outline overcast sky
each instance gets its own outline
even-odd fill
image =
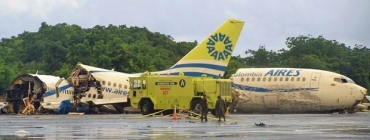
[[[59,23],[76,24],[85,28],[90,28],[96,25],[102,25],[106,26],[110,24],[145,27],[154,32],[158,32],[172,36],[177,41],[201,41],[228,18],[234,18],[245,21],[245,25],[238,42],[236,50],[233,55],[243,55],[246,50],[251,49],[255,50],[261,45],[265,45],[268,50],[278,50],[286,47],[285,43],[286,37],[293,37],[310,34],[314,36],[323,35],[325,39],[332,40],[336,40],[349,46],[354,46],[354,44],[361,44],[370,47],[370,0],[89,0],[0,0],[0,38],[9,38],[27,31],[36,32],[43,21],[50,25],[54,25]]]

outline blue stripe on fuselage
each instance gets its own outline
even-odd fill
[[[226,71],[226,66],[214,65],[214,64],[198,63],[192,63],[188,64],[180,64],[176,65],[170,69],[183,68],[204,68],[216,70],[221,71]]]
[[[183,72],[184,74],[184,76],[197,77],[199,77],[203,75],[203,74],[207,74],[205,75],[212,77],[216,79],[220,77],[217,75],[210,74],[206,73],[196,72]],[[179,72],[171,72],[170,75],[179,75]],[[163,75],[168,75],[166,74],[160,74]]]
[[[56,94],[56,90],[50,90],[52,91],[47,91],[44,95],[44,97],[52,96],[52,95]],[[69,88],[70,87],[71,87],[69,84],[67,85],[63,85],[65,86],[60,87],[59,92],[61,92]]]
[[[270,89],[257,87],[253,87],[245,85],[241,85],[232,83],[232,87],[238,89],[246,91],[263,92],[271,92],[275,90],[279,91],[280,92],[294,92],[302,90],[314,91],[318,91],[318,88],[300,88],[284,89],[276,89],[272,90]]]
[[[207,74],[205,75],[212,77],[216,79],[216,78],[220,78],[218,77],[220,76],[211,74],[204,72],[205,73],[197,72],[183,72],[184,74],[184,76],[199,77],[203,75],[203,74]],[[114,71],[90,71],[91,73],[98,72],[116,72]],[[171,72],[170,75],[177,75],[180,73],[178,72]],[[168,75],[166,74],[159,74],[162,75]]]

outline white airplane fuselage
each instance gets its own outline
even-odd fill
[[[236,73],[231,76],[233,91],[233,95],[236,106],[238,112],[247,113],[313,113],[330,112],[342,109],[353,109],[364,97],[366,93],[366,89],[356,84],[348,77],[332,72],[322,70],[294,68],[241,68]]]

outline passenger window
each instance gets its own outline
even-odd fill
[[[271,81],[273,79],[270,77],[269,76],[268,81]]]
[[[116,83],[113,83],[113,87],[116,87]]]
[[[303,76],[302,81],[305,81],[307,79],[304,77]]]
[[[108,82],[108,86],[112,85],[111,84],[111,82]]]
[[[277,81],[277,77],[276,78],[275,76],[274,81]]]
[[[96,94],[93,94],[93,98],[96,98]]]
[[[266,81],[266,77],[265,78],[264,76],[263,81]]]
[[[119,84],[119,88],[122,88],[122,84]]]
[[[124,89],[127,89],[127,85],[124,85]]]
[[[257,78],[257,81],[260,81],[261,79],[262,78]]]
[[[244,80],[244,78],[241,78],[241,82],[245,81]]]
[[[297,81],[300,81],[300,77],[297,77]]]
[[[102,85],[105,85],[106,81],[102,81]]]
[[[249,78],[246,78],[247,83],[249,80]]]
[[[286,76],[285,81],[289,81],[289,77],[287,77]]]
[[[91,94],[88,94],[88,98],[91,98]]]
[[[292,76],[291,81],[294,81],[294,77],[293,78]]]
[[[280,77],[280,81],[283,81],[283,77]]]
[[[252,78],[252,82],[256,81],[255,80],[255,78]]]

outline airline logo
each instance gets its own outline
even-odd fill
[[[302,70],[298,70],[288,69],[290,70],[284,69],[272,69],[267,72],[268,73],[263,74],[259,72],[248,72],[244,73],[240,72],[232,75],[232,77],[259,77],[263,75],[264,76],[298,76],[300,75]]]
[[[233,51],[232,48],[233,46],[232,42],[229,37],[225,34],[219,33],[215,33],[215,34],[208,38],[207,46],[208,54],[214,58],[214,60],[220,61],[228,59],[228,57],[231,57]]]
[[[302,70],[294,70],[278,69],[273,69],[271,70],[264,75],[265,76],[298,76],[300,75],[300,71]]]

